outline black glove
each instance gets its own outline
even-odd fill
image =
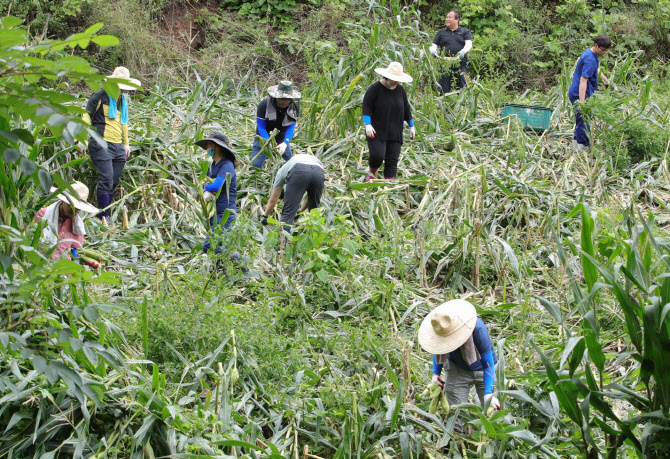
[[[268,217],[263,216],[261,220],[261,224],[265,226],[266,225],[268,224]]]

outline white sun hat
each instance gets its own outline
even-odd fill
[[[388,79],[389,80],[396,81],[402,83],[408,83],[413,81],[413,78],[409,74],[404,73],[402,64],[398,62],[391,62],[387,68],[376,68],[375,72]]]
[[[466,300],[456,299],[444,303],[433,310],[425,317],[420,326],[418,334],[419,343],[425,351],[437,355],[449,353],[461,347],[473,333],[477,320],[477,314],[474,306]]]
[[[57,196],[60,200],[68,203],[72,206],[79,210],[90,213],[98,213],[99,209],[87,202],[89,194],[89,190],[87,186],[79,181],[76,181],[69,186],[77,193],[77,197],[71,196],[73,195],[66,190]],[[51,187],[50,192],[58,191],[58,187]]]
[[[125,67],[116,67],[113,73],[107,76],[109,78],[121,79],[126,80],[130,83],[134,84],[141,87],[141,83],[138,79],[130,78],[130,74],[129,70]],[[118,83],[118,88],[126,90],[137,90],[137,87],[128,85],[129,84]]]

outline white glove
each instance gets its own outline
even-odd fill
[[[130,149],[129,145],[123,145],[123,147],[125,151],[126,155],[126,159],[128,159],[130,154]]]
[[[484,403],[485,407],[488,404],[490,408],[492,408],[495,410],[499,410],[501,409],[501,405],[498,399],[492,394],[488,394],[484,396]]]
[[[432,377],[431,382],[433,383],[437,383],[440,387],[444,388],[444,382],[440,377],[439,375],[433,374]]]
[[[286,142],[283,142],[281,143],[275,147],[278,151],[280,155],[283,155],[287,147],[287,146]]]
[[[215,198],[215,195],[212,193],[208,191],[205,191],[203,194],[203,198],[207,203]]]
[[[416,130],[414,126],[411,126],[409,129],[410,139],[413,140],[416,134]]]
[[[438,48],[437,44],[433,43],[432,43],[429,48],[429,50],[432,55],[437,57],[438,55]]]
[[[372,125],[368,124],[369,125],[365,125],[366,138],[367,137],[373,139],[375,136],[376,132]]]

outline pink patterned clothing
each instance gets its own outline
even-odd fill
[[[57,259],[65,255],[69,260],[70,256],[69,252],[71,248],[81,249],[83,247],[84,235],[74,235],[72,226],[73,222],[71,218],[63,216],[59,218],[58,225],[58,245],[51,256],[51,259]],[[47,208],[45,207],[38,211],[35,218],[37,220],[42,218],[46,215]]]

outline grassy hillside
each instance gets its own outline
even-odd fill
[[[602,64],[619,89],[600,93],[588,107],[594,118],[594,147],[588,153],[571,151],[573,112],[566,95],[571,69],[568,63],[556,63],[555,85],[540,91],[511,92],[494,73],[479,76],[462,92],[438,97],[432,90],[439,71],[427,56],[430,26],[415,7],[370,4],[370,11],[336,29],[342,40],[305,43],[300,128],[292,144],[294,151],[316,154],[327,166],[324,206],[303,217],[289,246],[278,249],[279,228],[257,222],[279,162],[276,158],[262,171],[251,171],[248,159],[254,135],[254,109],[270,79],[240,71],[242,64],[214,68],[186,61],[178,72],[159,72],[131,102],[131,154],[109,228],[89,220],[88,247],[100,253],[105,265],[98,273],[65,260],[49,264],[37,254],[39,234],[31,216],[48,201],[49,180],[62,187],[74,178],[93,185],[92,164],[75,152],[74,139],[88,136],[77,122],[47,116],[25,101],[30,93],[63,117],[76,116],[91,90],[63,97],[62,85],[42,89],[17,71],[0,74],[4,95],[0,98],[3,159],[0,232],[2,291],[0,394],[0,457],[288,457],[292,458],[411,457],[664,457],[667,453],[669,395],[667,305],[670,301],[667,231],[669,112],[668,85],[645,54],[614,49]],[[451,298],[468,298],[489,326],[501,364],[496,385],[504,409],[489,418],[476,403],[453,407],[449,413],[428,414],[429,400],[420,396],[430,377],[430,358],[416,343],[417,326],[430,309]],[[417,139],[404,143],[398,181],[363,183],[367,161],[360,111],[364,90],[376,79],[373,69],[399,59],[416,81],[407,87],[417,126]],[[229,282],[213,268],[217,259],[199,253],[211,207],[200,198],[207,158],[192,144],[210,130],[220,128],[230,136],[238,153],[238,220],[225,242],[228,250],[241,253],[248,276],[224,256]],[[3,44],[2,53],[14,62],[44,51],[43,76],[97,89],[102,83],[84,63],[70,64],[70,49],[47,43],[26,52]],[[499,109],[504,101],[552,107],[551,129],[543,133],[527,132],[516,119],[500,120]],[[3,21],[2,36],[26,43],[19,25]],[[95,31],[67,43],[80,55]],[[457,416],[467,421],[467,433],[453,431]],[[419,5],[427,16],[434,5]]]

